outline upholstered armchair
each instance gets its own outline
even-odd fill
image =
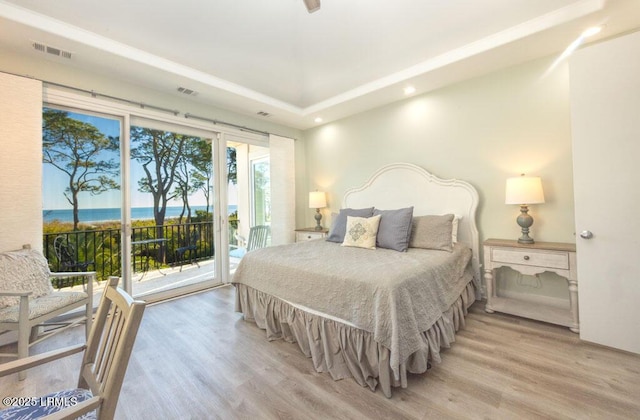
[[[20,250],[0,253],[0,333],[17,331],[18,335],[17,352],[0,354],[1,356],[23,358],[29,356],[29,348],[34,344],[77,324],[85,322],[87,338],[91,327],[93,307],[93,286],[96,276],[95,272],[51,273],[47,261],[41,253],[26,246]],[[55,291],[52,285],[52,279],[85,276],[84,290],[75,290]],[[56,327],[63,324],[63,328],[49,329],[51,321],[70,311],[83,307],[81,313],[67,322],[55,322]],[[24,380],[25,374],[20,372],[19,378]]]

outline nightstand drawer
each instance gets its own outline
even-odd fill
[[[326,235],[324,232],[320,231],[318,232],[296,232],[296,242],[301,242],[308,241],[316,239],[321,239],[325,237]]]
[[[567,252],[560,252],[532,250],[522,250],[498,248],[493,248],[491,257],[492,261],[504,263],[542,267],[546,267],[560,269],[569,269],[569,256]]]
[[[318,239],[326,238],[329,230],[322,228],[324,229],[317,230],[314,228],[302,228],[295,230],[295,238],[296,242],[304,242],[313,240]]]

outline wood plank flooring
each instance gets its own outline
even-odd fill
[[[280,341],[268,342],[263,331],[233,311],[234,291],[230,286],[150,306],[145,314],[122,390],[116,415],[117,419],[531,419],[640,419],[640,356],[583,342],[566,328],[499,314],[485,314],[481,301],[472,306],[465,328],[459,332],[453,346],[442,353],[442,362],[423,375],[410,375],[408,389],[394,389],[391,400],[358,385],[352,380],[333,381],[328,374],[315,372],[309,359],[305,358],[296,345]],[[78,355],[49,366],[31,369],[25,381],[19,382],[16,375],[0,379],[0,396],[34,396],[75,385]],[[78,342],[83,338],[81,327],[38,344],[35,352]]]

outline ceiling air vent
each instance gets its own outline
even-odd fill
[[[195,91],[194,90],[182,87],[178,87],[177,90],[179,92],[186,95],[193,96],[195,96],[199,93]]]
[[[267,112],[263,111],[259,111],[258,113],[257,111],[257,115],[264,117],[269,117],[271,114]]]
[[[39,42],[33,42],[32,46],[36,50],[41,52],[68,59],[71,59],[72,53],[55,47],[49,46]]]

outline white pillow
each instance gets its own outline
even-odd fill
[[[381,215],[377,215],[368,218],[348,216],[347,219],[346,230],[344,240],[341,246],[359,247],[369,249],[376,249],[376,239]]]
[[[462,218],[464,216],[462,216],[455,214],[452,223],[452,242],[453,244],[457,243],[457,235],[459,222]]]

